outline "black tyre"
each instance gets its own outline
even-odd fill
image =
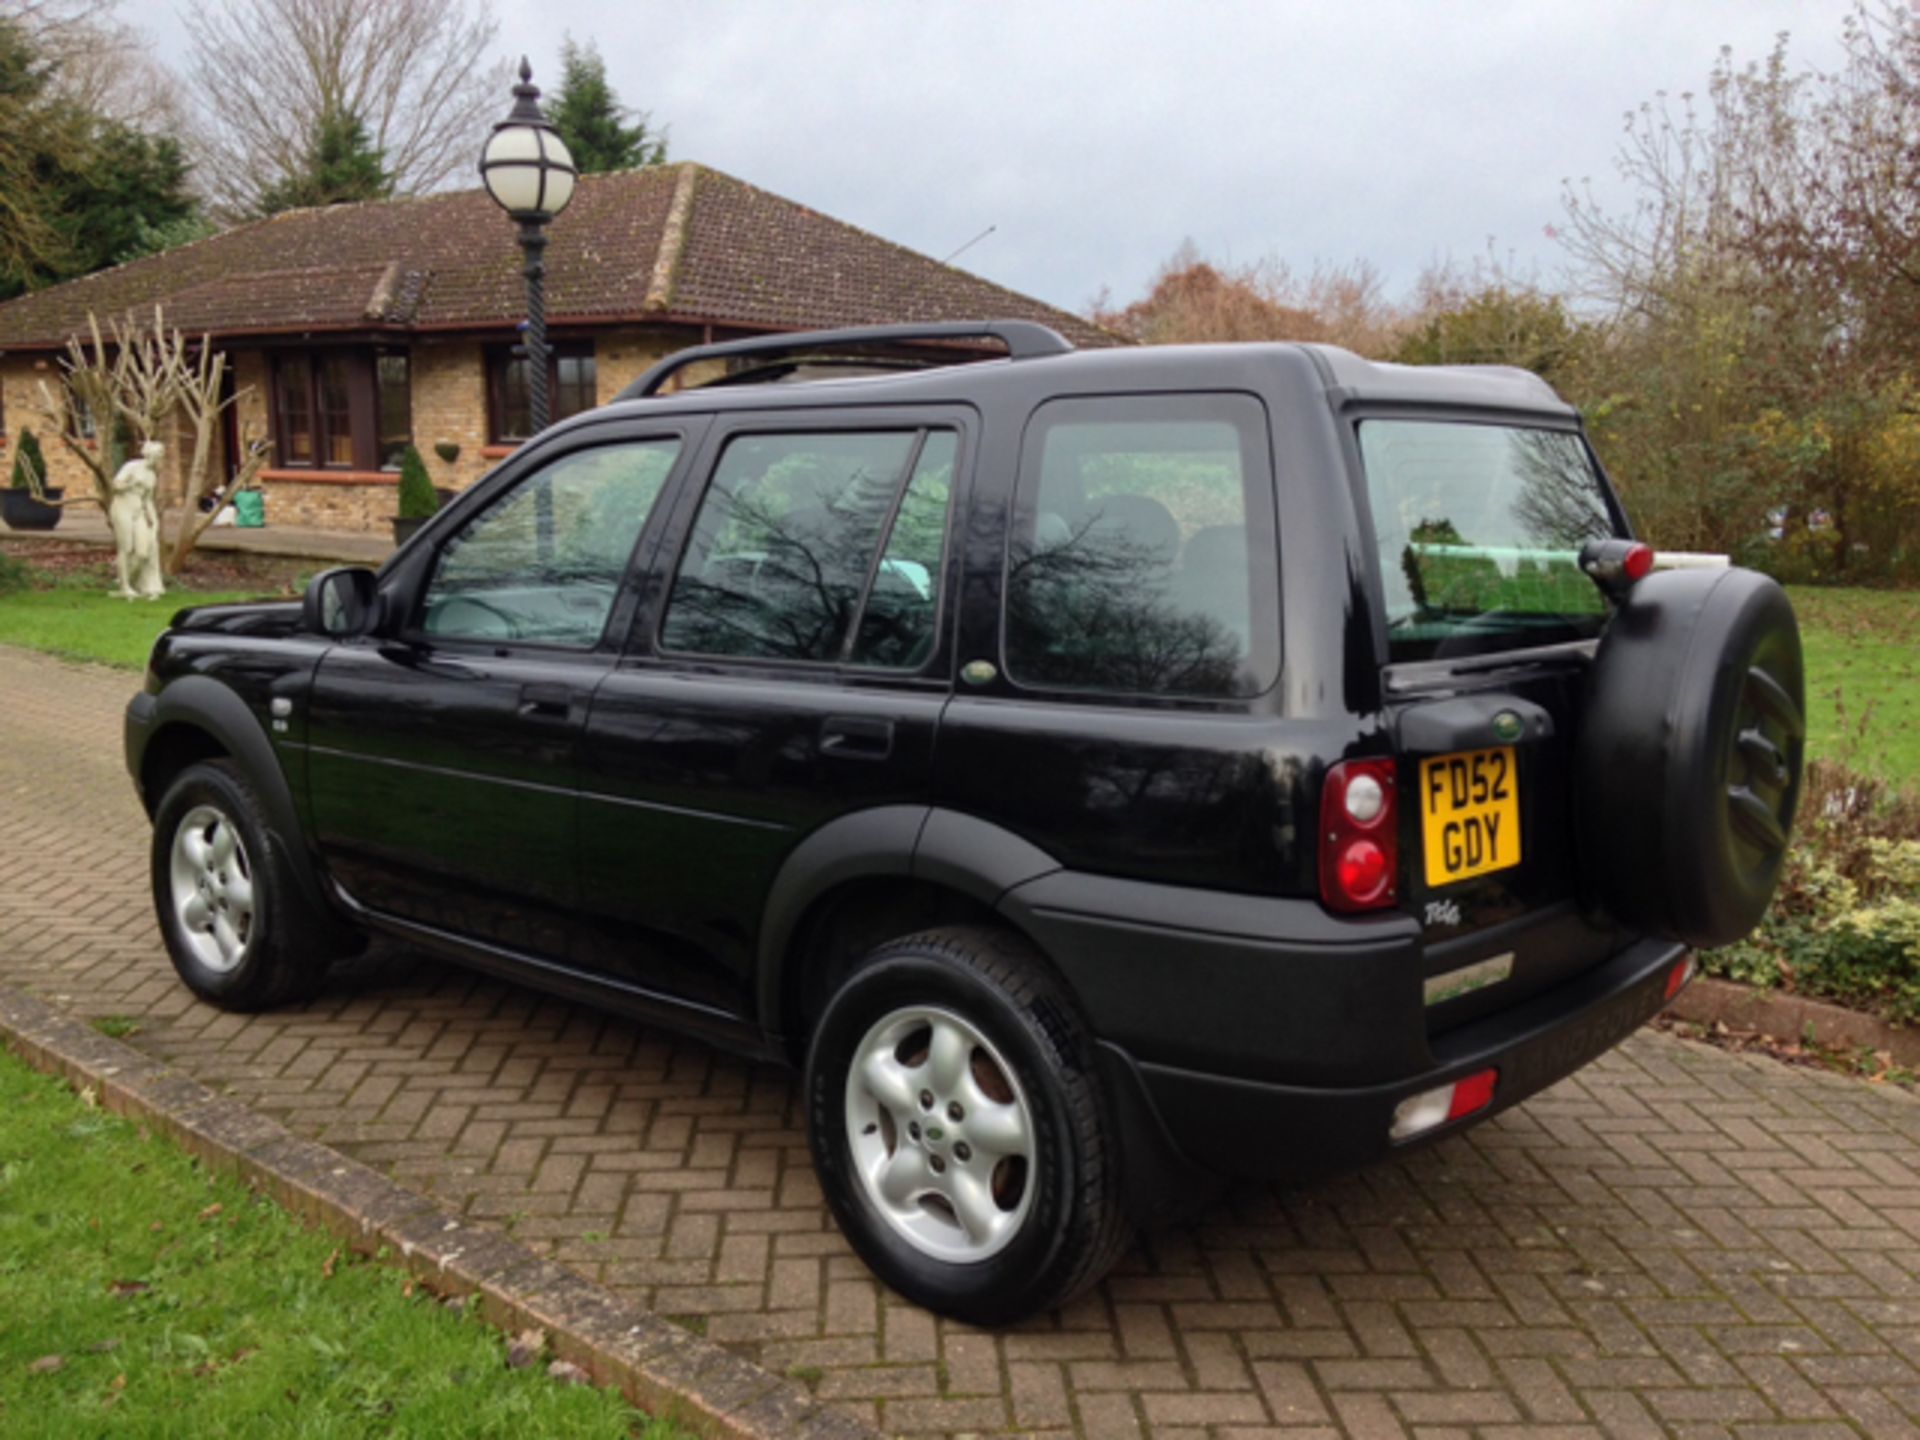
[[[159,927],[176,970],[193,993],[228,1010],[256,1011],[305,997],[320,986],[332,956],[324,940],[335,928],[329,917],[314,916],[288,873],[284,856],[265,823],[261,804],[241,772],[228,761],[208,761],[189,766],[169,785],[155,813],[151,855],[151,880]]]
[[[1761,919],[1777,883],[1800,793],[1804,761],[1804,676],[1799,631],[1790,603],[1778,584],[1755,571],[1731,570],[1657,572],[1636,584],[1600,642],[1576,755],[1585,869],[1598,901],[1619,920],[1643,932],[1703,947],[1726,944],[1747,934]]]
[[[805,1075],[810,1146],[826,1197],[844,1233],[876,1275],[902,1295],[942,1314],[980,1325],[1006,1324],[1061,1303],[1104,1275],[1130,1238],[1121,1205],[1119,1162],[1096,1077],[1092,1040],[1071,996],[1042,957],[1017,940],[988,929],[952,928],[915,935],[881,947],[833,994],[812,1036]]]

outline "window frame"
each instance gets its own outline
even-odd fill
[[[275,470],[310,472],[320,475],[396,473],[397,466],[381,467],[379,452],[381,446],[378,362],[383,356],[398,355],[407,361],[408,443],[412,444],[412,355],[408,345],[360,345],[288,347],[269,352],[269,417]],[[330,434],[322,404],[324,367],[331,361],[344,365],[349,459],[343,463],[327,459]],[[304,398],[312,449],[309,459],[295,459],[287,453],[286,397],[298,393]],[[291,386],[286,378],[289,366],[296,362],[306,367],[305,385]]]
[[[434,524],[431,542],[407,557],[400,580],[403,620],[397,629],[399,640],[422,649],[510,659],[520,655],[607,660],[620,655],[650,573],[654,550],[678,509],[689,470],[703,451],[702,441],[710,416],[673,416],[643,424],[620,420],[570,433],[565,446],[528,446],[457,500],[457,509],[441,512],[459,524]],[[549,467],[595,449],[674,440],[680,447],[629,553],[602,631],[591,646],[583,647],[522,639],[504,640],[436,634],[423,629],[425,601],[448,542]]]
[[[597,348],[591,338],[583,340],[548,341],[548,376],[550,401],[556,402],[550,424],[597,408]],[[482,351],[486,398],[486,443],[495,446],[524,445],[533,435],[509,436],[505,434],[507,376],[511,363],[516,360],[531,360],[526,356],[513,353],[524,347],[518,342],[488,344]],[[557,407],[559,392],[559,361],[584,359],[594,362],[594,400],[584,408],[561,415]]]
[[[648,603],[635,618],[626,658],[715,674],[766,675],[777,671],[816,680],[839,677],[862,684],[896,682],[918,687],[949,686],[954,635],[960,613],[959,590],[963,580],[962,521],[971,501],[978,418],[970,408],[906,406],[895,408],[814,408],[718,416],[678,496],[671,522],[647,566]],[[909,456],[905,480],[893,495],[880,545],[873,558],[848,634],[856,636],[882,558],[927,437],[940,430],[954,433],[956,448],[936,580],[933,648],[921,666],[911,669],[851,661],[843,635],[840,656],[830,660],[800,660],[775,656],[716,655],[665,648],[663,630],[673,591],[694,536],[700,512],[729,443],[742,437],[875,432],[919,432]]]
[[[1282,684],[1286,671],[1284,559],[1272,412],[1263,396],[1252,391],[1223,387],[1194,390],[1131,392],[1070,392],[1042,398],[1026,415],[1019,444],[1019,462],[1009,490],[994,605],[994,638],[1001,683],[1009,694],[1027,698],[1081,703],[1192,710],[1247,712],[1262,706]],[[1177,423],[1212,418],[1224,420],[1252,442],[1251,463],[1265,476],[1265,486],[1257,492],[1265,507],[1273,564],[1270,572],[1254,564],[1259,538],[1253,532],[1255,517],[1249,513],[1249,623],[1257,636],[1265,619],[1271,619],[1271,650],[1260,655],[1268,683],[1242,694],[1171,693],[1062,684],[1020,676],[1010,656],[1008,615],[1015,537],[1032,531],[1046,436],[1053,426],[1048,412],[1106,410],[1125,423],[1148,420],[1155,404],[1177,405],[1184,402],[1199,409],[1168,418]],[[1259,419],[1245,432],[1228,412],[1251,404]],[[1207,402],[1218,406],[1214,415],[1203,413]],[[1262,598],[1270,603],[1265,617],[1260,612]]]

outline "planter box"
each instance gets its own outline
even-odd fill
[[[391,520],[394,541],[396,545],[403,544],[426,523],[429,517],[413,518],[404,518],[396,517]]]
[[[0,491],[0,517],[9,528],[16,530],[52,530],[58,523],[63,512],[59,506],[42,502],[25,490],[9,488]],[[61,499],[64,493],[61,489],[49,487],[44,493],[52,500]]]

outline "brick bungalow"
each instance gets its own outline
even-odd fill
[[[87,316],[147,315],[160,302],[169,324],[227,348],[241,399],[227,428],[223,460],[230,468],[241,434],[267,436],[274,447],[263,481],[270,522],[374,531],[394,513],[399,453],[414,442],[439,486],[466,486],[528,435],[527,360],[511,353],[525,298],[514,227],[481,189],[405,200],[293,211],[0,304],[0,464],[9,464],[19,427],[45,428],[31,404],[38,381],[52,380],[67,336],[86,333]],[[1052,325],[1078,344],[1113,344],[1114,337],[1073,316],[695,163],[583,178],[571,205],[551,227],[547,287],[554,419],[603,403],[664,354],[706,340],[780,331],[914,320],[1025,318]],[[83,468],[51,437],[42,437],[54,484],[84,485]],[[92,416],[68,416],[76,433],[94,443]],[[167,483],[177,484],[178,444],[169,445]]]

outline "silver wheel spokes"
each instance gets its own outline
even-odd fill
[[[188,812],[176,828],[171,854],[170,881],[173,906],[183,937],[197,959],[209,969],[224,973],[239,967],[253,934],[255,909],[254,881],[250,861],[232,820],[212,805],[198,805]]]
[[[996,1253],[1014,1238],[1030,1207],[1035,1154],[1031,1110],[1013,1072],[981,1032],[959,1016],[941,1009],[914,1007],[887,1014],[866,1033],[854,1056],[847,1083],[846,1116],[855,1169],[876,1209],[921,1253],[949,1262],[978,1262]]]

